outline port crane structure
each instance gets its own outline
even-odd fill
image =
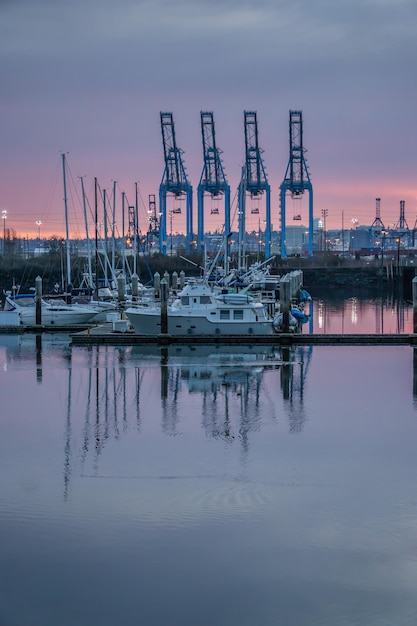
[[[148,253],[154,243],[153,239],[158,240],[160,232],[159,225],[160,220],[157,214],[157,208],[155,194],[148,194],[148,229],[147,234],[146,233]]]
[[[375,217],[371,226],[375,235],[375,236],[379,236],[381,232],[385,229],[385,227],[381,218],[381,210],[380,206],[381,204],[381,200],[380,198],[376,198],[376,210]]]
[[[227,236],[230,231],[230,188],[225,175],[223,164],[221,158],[221,152],[217,146],[216,141],[214,120],[213,113],[200,111],[204,165],[197,190],[198,202],[198,219],[197,248],[200,252],[204,246],[204,202],[205,194],[210,194],[212,199],[224,199],[224,231]],[[211,209],[211,213],[218,213],[218,208]]]
[[[265,193],[266,202],[265,217],[265,255],[267,259],[270,255],[271,237],[271,216],[270,189],[262,157],[262,151],[259,146],[257,115],[256,111],[244,111],[245,153],[245,163],[242,169],[241,179],[238,188],[238,214],[239,266],[245,266],[245,244],[246,222],[246,199],[248,194],[251,199],[259,198]],[[260,231],[257,236],[260,237]]]
[[[305,191],[309,191],[309,216],[308,239],[308,255],[312,257],[313,251],[313,189],[305,157],[305,150],[303,144],[303,128],[302,111],[290,110],[289,115],[289,134],[290,152],[289,159],[283,182],[280,187],[281,238],[281,254],[282,258],[287,258],[286,243],[286,194],[290,191],[292,199],[299,198],[303,195]],[[301,217],[297,215],[297,220]]]
[[[405,201],[401,199],[400,204],[400,214],[399,219],[396,225],[396,230],[403,231],[407,230],[408,232],[409,228],[405,217]]]
[[[163,254],[166,254],[167,248],[167,195],[171,194],[177,199],[186,196],[186,250],[190,253],[193,236],[192,195],[192,187],[188,180],[186,171],[182,156],[183,152],[176,144],[175,128],[173,118],[173,114],[169,112],[160,112],[161,127],[165,166],[159,190],[160,219],[159,224],[160,249]]]

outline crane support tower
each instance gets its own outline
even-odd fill
[[[187,252],[190,252],[193,235],[192,212],[192,187],[188,180],[182,156],[183,151],[178,148],[176,142],[173,114],[169,112],[160,112],[160,116],[164,157],[165,167],[159,190],[160,214],[160,222],[159,226],[160,234],[160,249],[163,254],[166,254],[167,248],[167,194],[171,193],[176,199],[186,195],[186,246]]]
[[[405,218],[405,201],[401,200],[400,203],[400,216],[396,226],[396,230],[404,231],[409,229],[407,222]]]
[[[292,198],[297,198],[303,195],[307,189],[309,193],[309,221],[308,244],[308,255],[312,257],[313,251],[313,190],[304,153],[303,140],[303,128],[302,111],[289,110],[289,126],[290,152],[289,159],[284,179],[280,187],[281,232],[281,257],[286,259],[286,195],[288,190],[291,194]]]
[[[259,146],[258,134],[257,113],[253,111],[244,111],[245,153],[245,164],[242,169],[241,179],[238,188],[238,223],[239,255],[239,265],[244,267],[245,263],[246,213],[246,198],[248,193],[251,198],[258,198],[265,193],[266,202],[265,213],[265,255],[267,259],[270,255],[271,247],[271,220],[270,189],[262,157],[262,151]]]
[[[379,235],[382,230],[385,230],[385,227],[381,219],[380,208],[380,204],[381,200],[380,198],[376,198],[376,211],[375,218],[371,226],[371,227],[376,235]]]
[[[224,227],[226,235],[230,233],[230,187],[226,178],[221,158],[221,152],[216,144],[214,120],[212,112],[200,112],[204,164],[198,187],[198,222],[197,249],[202,250],[204,243],[204,193],[210,194],[212,199],[215,199],[224,197]],[[212,211],[218,213],[218,207]]]
[[[149,222],[147,234],[147,245],[148,251],[150,251],[153,243],[154,238],[158,240],[160,232],[159,229],[159,218],[157,214],[156,205],[156,201],[155,194],[149,194],[148,199],[148,222]]]

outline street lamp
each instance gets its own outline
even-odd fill
[[[5,252],[5,248],[6,230],[6,224],[7,214],[7,210],[2,210],[3,228],[3,255]]]
[[[400,237],[397,237],[395,241],[396,241],[397,245],[397,277],[399,276],[400,258],[400,244],[401,240]]]
[[[178,207],[178,208],[170,210],[169,212],[170,224],[170,254],[172,257],[173,249],[173,214],[180,214],[181,212],[181,207]]]
[[[40,249],[40,232],[42,223],[41,220],[38,220],[35,222],[38,228],[38,245]]]

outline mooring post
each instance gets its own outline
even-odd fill
[[[179,290],[178,289],[178,274],[174,269],[174,272],[172,274],[172,279],[171,277],[172,283],[172,289],[175,291]]]
[[[288,334],[289,330],[290,301],[291,300],[290,291],[291,283],[288,277],[284,276],[280,281],[280,311],[282,314],[282,331]]]
[[[123,276],[118,276],[117,280],[118,296],[118,304],[121,305],[125,300],[125,277]]]
[[[154,273],[154,295],[157,300],[160,296],[160,275],[158,271]]]
[[[181,270],[180,273],[180,288],[183,289],[185,285],[185,274],[184,270]]]
[[[412,290],[413,310],[413,333],[417,333],[417,276],[413,278],[412,283]]]
[[[163,278],[160,283],[161,299],[161,334],[168,334],[168,322],[167,299],[167,294],[168,288],[167,281]]]
[[[138,290],[139,278],[137,274],[133,272],[132,276],[131,280],[132,280],[131,286],[132,296],[132,300],[133,302],[137,302],[138,298]]]
[[[42,306],[42,278],[38,275],[35,280],[35,302],[36,308],[35,319],[36,325],[42,325],[42,310],[41,312]]]

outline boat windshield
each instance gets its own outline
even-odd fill
[[[35,305],[35,301],[34,296],[28,295],[26,296],[21,296],[16,299],[6,299],[4,310],[7,311],[14,310],[15,306],[22,307],[32,307]]]

